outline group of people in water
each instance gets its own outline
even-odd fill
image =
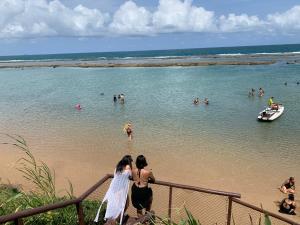
[[[287,194],[288,194],[288,197],[285,197],[280,203],[279,208],[280,206],[279,212],[291,215],[296,215],[295,211],[296,209],[296,204],[294,195],[295,191],[295,181],[294,177],[290,177],[290,178],[284,181],[280,188],[279,188],[282,193]]]
[[[193,100],[193,104],[195,105],[199,105],[201,102],[199,98],[197,97]],[[206,105],[210,104],[209,103],[208,98],[205,98],[202,102]]]
[[[122,224],[123,218],[126,211],[129,206],[129,201],[128,194],[129,190],[130,180],[134,180],[131,189],[131,200],[133,207],[135,207],[137,211],[137,216],[140,217],[144,215],[143,210],[145,210],[145,213],[150,212],[153,198],[153,194],[152,190],[148,185],[149,182],[155,182],[155,179],[151,170],[146,169],[147,165],[148,165],[146,159],[143,155],[140,155],[136,158],[135,167],[132,166],[133,158],[129,155],[125,155],[117,164],[114,172],[114,176],[101,204],[98,210],[96,217],[94,221],[98,223],[100,211],[103,203],[107,202],[106,210],[104,218],[107,220],[111,220],[115,225],[118,219],[120,224]]]
[[[113,102],[115,103],[119,100],[120,105],[121,104],[124,104],[125,102],[125,95],[123,94],[119,94],[117,98],[117,95],[114,95],[113,98]]]
[[[253,88],[252,87],[248,94],[248,97],[252,97],[256,95],[255,94],[256,90]],[[265,93],[265,91],[260,87],[258,92],[258,96],[261,97],[263,97]]]

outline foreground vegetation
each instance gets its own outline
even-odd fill
[[[25,156],[18,160],[18,165],[17,170],[21,172],[24,178],[33,185],[33,190],[29,192],[25,192],[22,188],[11,184],[0,184],[0,216],[18,212],[26,209],[30,209],[50,204],[75,198],[73,194],[73,187],[71,182],[69,180],[69,185],[68,189],[64,190],[65,194],[60,193],[63,191],[57,191],[55,184],[55,171],[50,169],[44,162],[36,160],[34,156],[31,152],[25,140],[21,136],[15,135],[5,135],[9,138],[10,142],[2,143],[12,145],[24,152]],[[78,224],[78,219],[75,205],[68,207],[39,214],[35,216],[24,219],[24,224],[45,225],[45,224],[54,225],[71,225]],[[89,200],[85,200],[83,203],[83,208],[85,216],[85,220],[86,224],[96,224],[92,222],[95,216],[96,209],[99,207],[99,201]],[[103,225],[103,220],[98,223]]]

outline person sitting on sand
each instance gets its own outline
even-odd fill
[[[286,194],[287,193],[289,193],[294,194],[295,190],[295,181],[294,177],[290,177],[290,178],[284,181],[280,188],[280,191]]]
[[[296,204],[294,200],[294,195],[289,193],[288,198],[284,198],[281,202],[280,204],[280,208],[279,212],[288,214],[292,215],[296,215],[295,211],[296,207]]]
[[[208,105],[209,103],[208,98],[205,98],[203,102],[204,102],[204,104]]]
[[[144,168],[148,165],[146,159],[143,155],[139,155],[136,160],[136,168],[132,170],[132,175],[134,183],[133,182],[131,193],[131,198],[133,206],[137,209],[137,216],[140,217],[143,215],[143,209],[146,209],[146,212],[150,212],[153,198],[153,194],[152,189],[148,186],[148,182],[150,181],[155,182],[155,179],[153,175],[151,169],[150,171]]]
[[[114,176],[106,193],[97,212],[94,222],[98,222],[101,209],[103,202],[107,202],[106,210],[104,218],[111,221],[115,224],[117,219],[120,219],[120,224],[122,224],[123,216],[125,212],[129,205],[128,195],[130,180],[132,173],[132,157],[129,155],[125,155],[118,163],[116,167],[114,172]]]
[[[274,103],[273,100],[274,97],[273,96],[269,98],[268,103],[269,107],[273,110],[278,110],[279,106],[279,104],[278,103]]]
[[[199,98],[195,98],[193,102],[196,106],[197,105],[201,103],[200,102]]]

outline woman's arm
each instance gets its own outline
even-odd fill
[[[152,172],[153,171],[149,171],[149,181],[153,182],[154,183],[155,182],[155,178]]]

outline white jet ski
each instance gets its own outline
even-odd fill
[[[258,120],[263,121],[272,121],[276,119],[281,116],[284,110],[284,106],[280,104],[278,105],[278,109],[273,109],[275,108],[268,107],[259,113],[258,118],[257,116]]]

